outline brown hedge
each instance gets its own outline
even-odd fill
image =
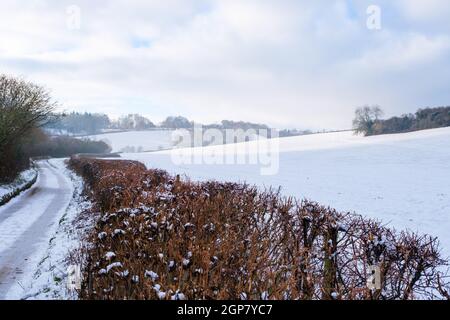
[[[101,215],[93,232],[90,236],[81,298],[88,299],[347,299],[427,299],[443,298],[443,286],[439,286],[439,270],[447,262],[440,258],[437,238],[408,232],[399,232],[385,227],[379,222],[348,213],[341,213],[313,202],[283,197],[275,190],[262,191],[253,186],[233,183],[207,182],[197,183],[171,176],[162,170],[148,170],[141,163],[130,161],[114,161],[73,158],[70,163],[74,170],[85,178],[87,190]],[[366,284],[370,264],[381,268],[382,290],[368,290]]]

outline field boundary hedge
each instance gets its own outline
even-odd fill
[[[349,213],[342,213],[314,202],[281,196],[277,190],[262,191],[253,186],[233,183],[205,182],[192,182],[161,170],[147,170],[143,164],[133,161],[71,158],[70,167],[85,179],[87,192],[95,205],[94,210],[100,217],[89,240],[85,255],[87,259],[80,297],[84,299],[205,299],[258,300],[262,299],[343,300],[385,300],[448,299],[446,276],[441,272],[448,262],[440,257],[439,242],[435,237],[408,232],[399,232],[383,226],[380,222]],[[379,268],[381,289],[369,289],[367,285],[372,267]]]

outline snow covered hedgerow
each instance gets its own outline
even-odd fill
[[[379,222],[348,213],[341,213],[313,202],[285,198],[273,190],[261,191],[255,187],[237,183],[202,182],[196,183],[173,178],[163,171],[146,169],[140,163],[129,161],[112,161],[75,158],[71,160],[71,167],[85,178],[88,191],[101,214],[89,240],[86,253],[89,263],[85,270],[83,287],[79,297],[86,299],[249,299],[320,299],[341,300],[364,299],[400,299],[445,298],[448,285],[438,271],[447,262],[440,258],[438,240],[429,236],[391,230]],[[366,285],[374,268],[380,271],[380,288],[371,289]]]
[[[32,187],[36,182],[38,178],[38,173],[37,168],[33,167],[30,169],[26,170],[19,174],[19,175],[13,183],[6,185],[0,185],[0,206],[4,205],[17,196],[26,190]]]

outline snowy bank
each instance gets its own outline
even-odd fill
[[[38,175],[37,169],[33,167],[20,173],[16,180],[10,184],[4,185],[0,185],[0,206],[5,204],[13,198],[17,196],[24,191],[28,189],[36,182]]]

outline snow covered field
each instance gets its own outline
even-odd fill
[[[103,141],[112,147],[112,152],[133,152],[152,151],[172,148],[172,130],[152,130],[150,131],[136,131],[109,133],[89,136],[85,137],[97,141]]]
[[[352,132],[331,133],[269,140],[261,150],[255,141],[240,144],[139,154],[133,153],[122,154],[123,158],[141,161],[151,168],[163,168],[174,174],[185,174],[194,180],[205,180],[210,179],[232,181],[244,181],[264,187],[282,187],[283,194],[300,198],[307,198],[335,208],[342,211],[350,211],[381,220],[385,223],[398,229],[408,229],[438,236],[442,244],[445,256],[450,256],[450,127],[402,134],[368,137],[354,136]],[[175,154],[178,161],[181,154],[188,157],[202,156],[208,161],[227,156],[243,154],[249,156],[254,153],[263,153],[268,150],[275,150],[279,147],[279,169],[276,174],[267,176],[261,175],[261,167],[257,164],[181,164],[173,161]]]

